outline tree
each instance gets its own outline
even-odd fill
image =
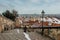
[[[5,11],[7,12],[3,12],[2,15],[14,21],[15,21],[15,17],[16,18],[18,14],[17,15],[17,11],[13,11],[12,13],[8,10]]]
[[[16,10],[12,10],[13,15],[16,17],[18,17],[18,15]]]

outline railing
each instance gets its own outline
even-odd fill
[[[47,29],[48,29],[47,32],[48,30],[47,34],[49,34],[45,36],[48,36],[52,39],[54,40],[54,37],[52,37],[49,35],[50,29],[60,29],[60,26],[55,27],[51,26],[53,27],[43,26],[44,31],[43,29],[43,35],[45,35],[44,30]],[[27,29],[42,29],[42,25],[41,27],[34,27],[24,28],[25,33],[27,30]],[[42,34],[42,30],[41,30],[41,34]]]
[[[43,27],[43,29],[60,29],[60,26],[54,27],[49,27],[45,26],[47,27]],[[27,29],[42,29],[42,27],[30,27]]]

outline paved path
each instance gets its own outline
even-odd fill
[[[18,30],[16,29],[12,29],[14,30],[6,31],[4,33],[0,33],[0,40],[27,40],[24,34],[23,35],[23,30],[22,29]],[[35,33],[37,32],[27,32],[27,33],[31,39],[32,40],[52,40],[46,37],[40,36],[42,35]]]
[[[26,40],[25,36],[24,38],[23,31],[21,30],[19,31],[20,33],[17,32],[17,29],[14,30],[6,31],[5,32],[0,34],[0,40]]]
[[[29,34],[31,39],[34,40],[52,40],[50,38],[43,36],[35,32],[29,32],[31,33],[27,33]]]

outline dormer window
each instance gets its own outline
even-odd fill
[[[57,20],[56,22],[58,22]]]
[[[54,20],[53,22],[55,22]]]

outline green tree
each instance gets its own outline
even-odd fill
[[[16,10],[12,10],[13,15],[16,17],[18,17],[18,13],[17,15],[18,12]]]
[[[8,10],[5,11],[7,12],[3,12],[2,15],[14,21],[16,20],[14,19],[18,16],[17,11],[13,11],[12,13]]]

